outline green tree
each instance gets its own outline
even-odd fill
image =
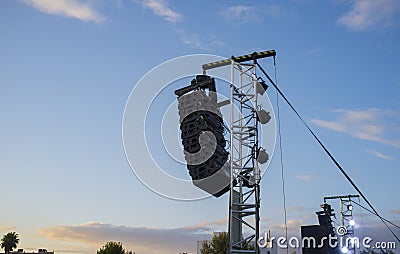
[[[1,240],[1,248],[4,249],[5,253],[6,254],[7,254],[15,248],[17,248],[17,246],[19,242],[18,234],[15,232],[10,232],[3,236]]]
[[[201,254],[225,254],[227,253],[228,241],[228,236],[227,232],[221,232],[223,233],[215,234],[212,239],[211,242],[205,241],[203,243],[201,251]]]
[[[97,252],[97,254],[132,254],[132,251],[126,251],[123,247],[121,242],[115,242],[109,241],[111,242],[108,242],[102,247]]]

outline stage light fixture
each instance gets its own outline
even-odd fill
[[[353,209],[353,207],[350,203],[350,205],[347,205],[347,209],[350,211],[354,210]]]
[[[271,119],[270,113],[262,109],[257,111],[258,120],[259,120],[261,124],[265,124],[269,122]]]
[[[268,87],[268,86],[263,79],[259,77],[256,82],[256,92],[261,95],[262,95],[267,91]]]
[[[268,161],[269,157],[268,153],[266,152],[264,148],[260,148],[258,152],[257,161],[258,162],[262,164],[266,163]]]

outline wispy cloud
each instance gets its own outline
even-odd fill
[[[286,210],[295,212],[304,211],[305,207],[301,206],[291,206],[286,208],[288,209]]]
[[[385,26],[390,25],[395,15],[397,15],[400,11],[400,1],[396,0],[356,0],[352,9],[347,13],[338,19],[338,23],[344,25],[350,29],[357,31],[362,31],[371,28],[379,26]]]
[[[305,52],[308,54],[311,55],[315,55],[321,52],[321,49],[319,48],[315,48],[311,49]]]
[[[191,34],[189,35],[188,33],[181,31],[179,33],[181,37],[181,41],[185,44],[198,49],[203,50],[209,50],[204,44],[201,40],[198,34]]]
[[[328,121],[316,119],[312,119],[311,122],[321,127],[322,127],[335,131],[340,132],[344,132],[346,128],[343,124],[338,122]]]
[[[137,0],[145,7],[153,11],[154,14],[158,16],[163,17],[166,21],[173,22],[177,22],[182,20],[183,16],[179,13],[171,9],[164,0]]]
[[[276,18],[283,17],[287,17],[289,14],[287,10],[282,6],[277,4],[271,4],[266,7],[265,8],[265,14],[270,17]]]
[[[313,178],[312,177],[311,175],[296,175],[296,178],[302,181],[308,182],[309,181]]]
[[[226,7],[219,11],[219,15],[223,17],[225,21],[235,24],[238,23],[249,23],[262,21],[266,17],[273,18],[277,18],[289,16],[289,14],[285,8],[280,5],[276,4],[268,4],[270,5],[261,6],[239,5],[232,6]]]
[[[0,227],[0,231],[15,232],[16,231],[16,227],[14,226],[9,227],[1,226]]]
[[[300,229],[303,224],[304,226],[304,221],[295,219],[297,220],[290,219],[292,220],[287,220],[288,235],[293,236],[293,235],[297,235],[299,233],[299,229]],[[285,224],[283,223],[279,223],[281,224],[276,224],[271,227],[271,232],[272,230],[274,234],[272,235],[281,235],[284,231],[285,233]]]
[[[39,235],[55,240],[70,241],[75,241],[100,246],[108,241],[121,241],[127,249],[141,253],[178,253],[184,251],[195,252],[196,246],[196,241],[210,238],[210,231],[206,232],[209,228],[208,225],[187,227],[170,229],[158,228],[119,226],[105,223],[93,222],[89,222],[84,224],[73,226],[55,226],[47,228],[42,228],[38,230]]]
[[[45,13],[77,19],[82,21],[100,23],[106,20],[106,18],[95,10],[89,4],[81,2],[77,0],[23,0],[23,2],[34,7],[35,8]]]
[[[185,227],[187,229],[195,230],[199,231],[203,231],[207,232],[211,230],[215,231],[216,228],[226,227],[226,226],[228,223],[228,219],[227,217],[225,218],[214,221],[208,222],[203,222],[193,225]]]
[[[199,49],[203,51],[211,51],[212,49],[219,48],[226,48],[227,45],[221,40],[216,36],[211,35],[201,36],[199,34],[191,32],[181,29],[175,29],[175,31],[179,36],[181,40],[181,42],[193,48]]]
[[[400,209],[394,209],[396,210],[391,210],[390,213],[398,215],[400,215]]]
[[[218,13],[226,20],[226,21],[234,23],[247,23],[256,21],[260,19],[258,15],[258,11],[257,10],[254,6],[240,5],[235,5],[237,6],[232,6],[225,8]]]
[[[379,158],[386,160],[394,160],[394,158],[387,155],[381,153],[381,152],[373,150],[367,150],[367,153],[371,154]]]
[[[312,119],[311,122],[321,127],[331,130],[348,134],[359,139],[372,141],[391,146],[396,148],[400,148],[400,138],[398,137],[399,133],[396,128],[400,123],[399,112],[386,111],[373,108],[366,110],[334,110],[335,113],[339,114],[339,116],[335,121],[331,121],[316,119]]]

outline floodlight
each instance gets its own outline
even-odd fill
[[[262,164],[266,163],[268,161],[269,157],[268,153],[266,152],[264,148],[260,148],[258,152],[257,158],[257,162],[261,163]]]
[[[263,95],[268,88],[268,86],[263,79],[259,77],[256,82],[256,92],[261,95]]]
[[[260,124],[265,124],[269,122],[271,119],[270,113],[262,109],[258,111],[257,112],[258,120],[262,123]]]
[[[347,208],[350,212],[351,211],[353,210],[353,206],[351,204],[347,206]]]
[[[253,175],[243,175],[243,186],[246,187],[251,188],[255,185],[256,181],[255,180],[255,176]]]
[[[350,227],[351,226],[354,226],[356,224],[355,221],[356,220],[351,219],[349,222]]]

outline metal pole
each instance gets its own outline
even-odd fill
[[[260,172],[257,161],[259,145],[258,142],[259,137],[258,134],[258,123],[257,119],[258,99],[258,93],[256,92],[257,88],[256,89],[257,84],[256,71],[257,61],[258,60],[254,59],[253,79],[254,103],[254,115],[255,121],[254,121],[256,133],[255,138],[255,149],[253,159],[254,170],[255,186],[254,185],[255,191],[255,246],[255,253],[258,254],[259,252],[259,248],[257,244],[257,240],[259,239],[259,224],[260,218],[259,218],[260,196],[259,190],[260,176]]]
[[[234,174],[233,170],[234,156],[233,151],[234,153],[234,138],[233,134],[234,116],[234,62],[235,61],[231,60],[231,81],[230,86],[231,94],[230,98],[231,102],[230,119],[230,131],[231,129],[230,136],[230,175],[231,179],[230,190],[229,211],[229,250],[228,254],[232,253],[233,243],[234,242],[233,237],[234,235],[232,231],[233,227],[233,215],[232,217],[233,212],[234,190]]]

